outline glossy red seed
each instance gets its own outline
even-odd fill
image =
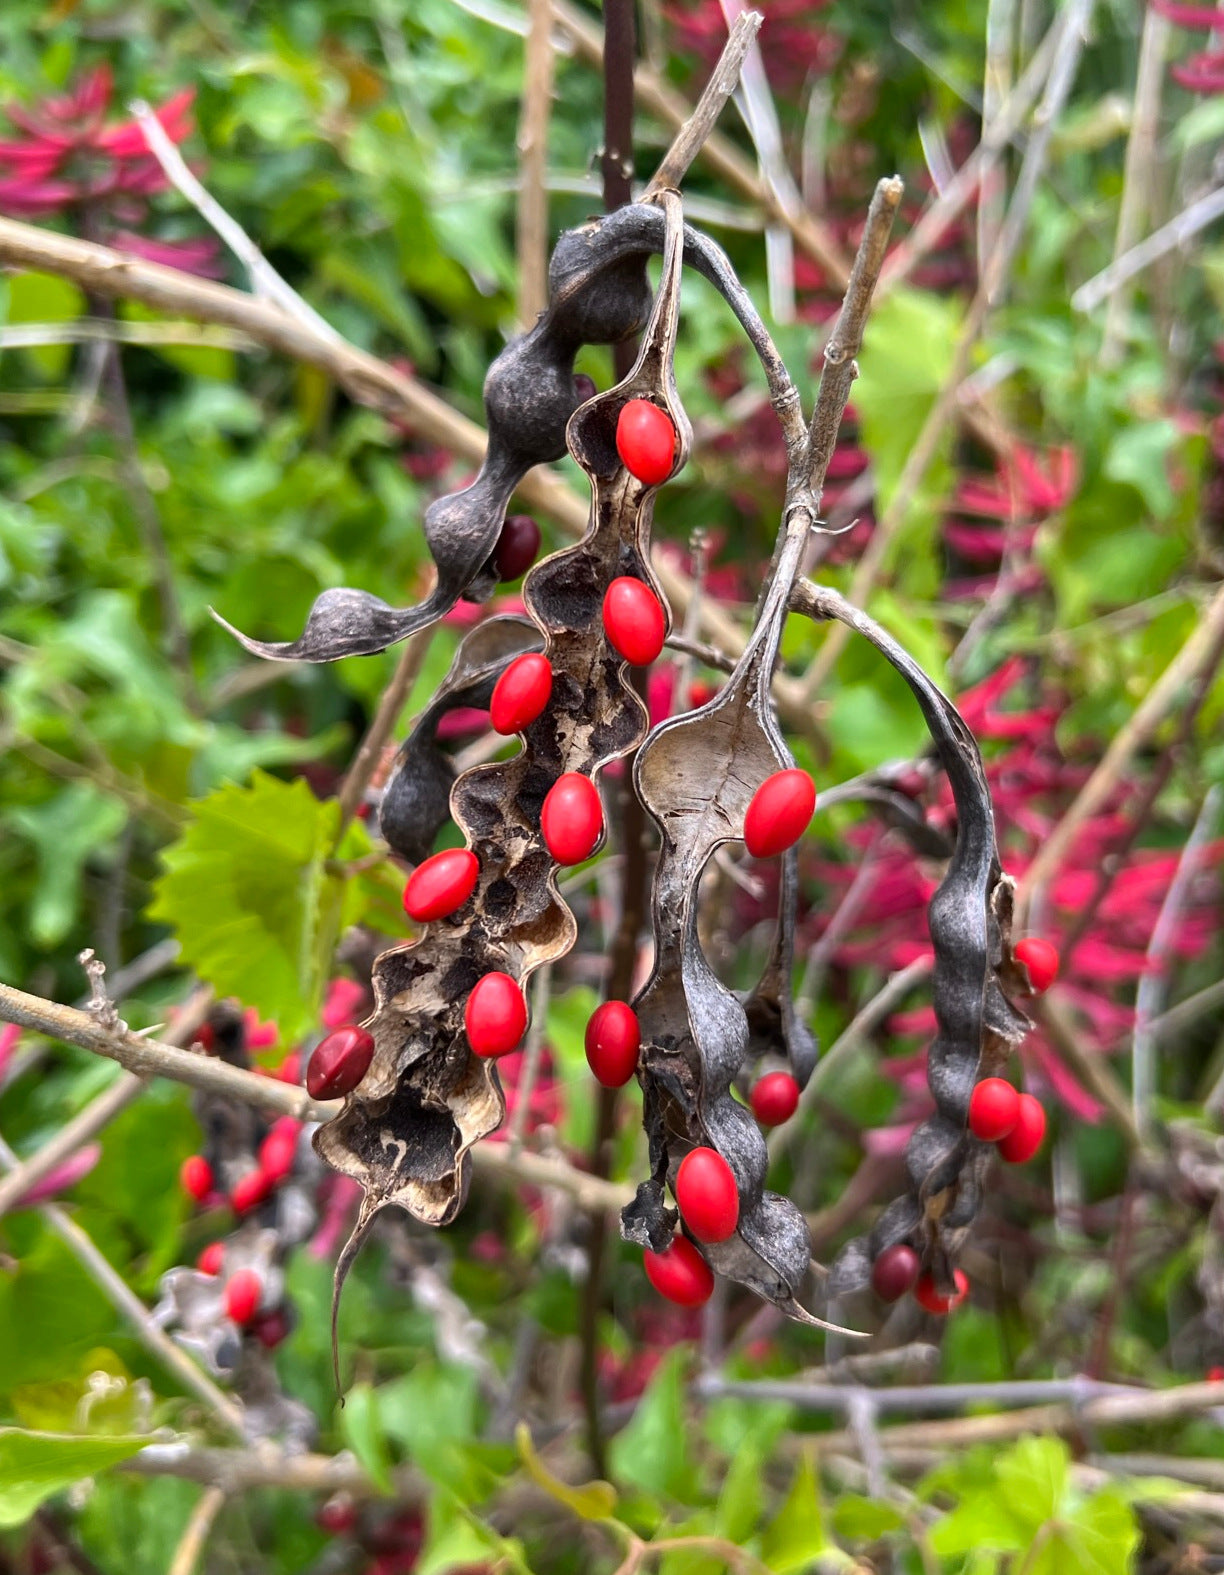
[[[765,858],[781,853],[798,841],[810,822],[816,805],[816,788],[809,774],[797,767],[775,773],[763,782],[752,798],[745,817],[744,838],[749,853],[756,858]]]
[[[974,1136],[985,1142],[995,1142],[1005,1137],[1015,1128],[1019,1115],[1021,1094],[1004,1079],[993,1077],[981,1080],[972,1091],[969,1109],[969,1127]]]
[[[206,1052],[212,1053],[215,1048],[215,1032],[210,1022],[203,1022],[193,1035],[193,1042]]]
[[[692,682],[689,689],[688,699],[690,707],[696,709],[705,705],[714,698],[718,691],[717,686],[711,682],[699,679]]]
[[[1030,1094],[1020,1094],[1017,1121],[1011,1132],[998,1142],[998,1151],[1008,1163],[1024,1163],[1033,1158],[1041,1147],[1046,1131],[1046,1114],[1040,1102]]]
[[[260,1168],[272,1184],[280,1182],[292,1171],[295,1160],[301,1124],[291,1117],[285,1117],[277,1120],[261,1145],[258,1156]]]
[[[224,1259],[224,1245],[220,1242],[214,1242],[209,1244],[202,1250],[197,1259],[196,1267],[201,1273],[211,1276],[220,1275]]]
[[[291,1331],[290,1319],[286,1310],[281,1306],[256,1316],[251,1326],[252,1333],[265,1349],[274,1349],[281,1344]]]
[[[694,1245],[678,1234],[661,1254],[648,1249],[644,1250],[644,1266],[648,1279],[657,1292],[672,1302],[685,1307],[700,1306],[709,1299],[714,1287],[714,1276],[709,1266]]]
[[[898,1243],[882,1251],[874,1262],[871,1274],[871,1284],[876,1295],[886,1302],[894,1302],[914,1288],[919,1276],[920,1262],[918,1255],[912,1247],[905,1243]]]
[[[692,1234],[702,1241],[716,1243],[727,1239],[736,1231],[739,1215],[738,1187],[734,1175],[726,1161],[713,1148],[699,1147],[690,1151],[679,1166],[675,1184],[675,1196],[682,1219]]]
[[[617,1000],[610,1000],[603,1003],[590,1017],[585,1034],[585,1050],[588,1063],[597,1080],[605,1087],[618,1088],[628,1082],[635,1072],[640,1048],[640,1029],[637,1015],[627,1003]]]
[[[767,1074],[758,1080],[750,1092],[750,1106],[757,1119],[763,1126],[772,1127],[783,1124],[793,1115],[798,1105],[800,1090],[797,1082],[791,1074],[780,1070]]]
[[[403,896],[403,906],[408,917],[419,923],[427,923],[449,916],[465,904],[473,893],[479,874],[479,862],[472,850],[455,848],[443,851],[424,860],[413,872],[406,884]]]
[[[357,1510],[353,1499],[345,1492],[332,1497],[319,1507],[315,1516],[316,1522],[321,1529],[332,1535],[341,1535],[351,1530],[357,1524]]]
[[[481,1057],[490,1058],[508,1053],[518,1046],[526,1029],[528,1016],[526,1001],[518,983],[505,972],[491,972],[480,979],[469,995],[464,1012],[465,1029],[471,1050]]]
[[[231,1320],[241,1326],[247,1325],[254,1318],[263,1294],[263,1287],[258,1275],[252,1269],[244,1268],[236,1271],[226,1284],[224,1296],[226,1311]]]
[[[209,1163],[203,1156],[193,1155],[184,1160],[180,1169],[179,1177],[183,1190],[197,1202],[202,1201],[213,1189],[213,1171]]]
[[[235,1212],[239,1214],[248,1213],[266,1200],[274,1186],[273,1178],[261,1168],[256,1168],[243,1175],[231,1190],[230,1201]]]
[[[532,517],[525,515],[508,515],[505,520],[493,555],[495,567],[502,582],[519,578],[534,562],[540,548],[541,536],[538,524]]]
[[[629,400],[622,408],[617,419],[616,444],[618,453],[626,468],[639,480],[648,485],[657,485],[667,480],[675,466],[676,432],[670,417],[660,407],[645,399]]]
[[[541,814],[541,830],[549,852],[559,865],[572,865],[582,862],[593,852],[603,831],[603,810],[599,794],[591,779],[573,771],[559,777],[544,799]]]
[[[613,580],[606,591],[603,603],[603,621],[609,642],[621,657],[634,666],[645,666],[654,661],[662,651],[666,632],[666,620],[662,604],[650,587],[640,580],[629,576],[622,576]]]
[[[968,1280],[963,1271],[956,1269],[954,1273],[954,1281],[957,1288],[956,1294],[950,1297],[941,1295],[937,1289],[933,1277],[928,1273],[923,1274],[918,1280],[914,1288],[914,1299],[928,1312],[941,1315],[949,1313],[962,1303],[968,1293]]]
[[[1036,937],[1027,937],[1015,944],[1014,957],[1026,968],[1032,989],[1039,994],[1048,990],[1058,977],[1060,962],[1057,950],[1049,941]]]
[[[369,1067],[375,1046],[372,1036],[365,1030],[355,1025],[345,1025],[327,1035],[312,1052],[306,1070],[306,1087],[312,1098],[321,1099],[340,1097],[350,1092],[359,1084]]]
[[[552,665],[543,654],[529,653],[518,658],[507,667],[498,680],[492,692],[489,711],[491,725],[498,734],[508,736],[521,732],[542,714],[550,700],[553,682]]]

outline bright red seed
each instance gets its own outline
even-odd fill
[[[651,588],[642,581],[630,576],[621,576],[610,582],[603,601],[603,622],[610,643],[620,656],[634,666],[645,666],[656,660],[663,648],[666,630],[666,621],[662,604]]]
[[[465,1007],[464,1024],[469,1044],[474,1053],[485,1058],[497,1057],[512,1051],[519,1045],[527,1026],[528,1012],[523,992],[515,980],[504,972],[491,972],[482,977],[470,993]]]
[[[538,524],[530,515],[508,515],[505,520],[493,555],[495,566],[501,581],[510,581],[522,576],[535,560],[541,543],[541,535]]]
[[[1039,994],[1048,990],[1058,977],[1060,962],[1057,950],[1048,940],[1036,937],[1028,937],[1019,941],[1014,948],[1014,956],[1026,968],[1032,989]]]
[[[230,1203],[237,1214],[246,1214],[264,1202],[273,1189],[274,1181],[262,1168],[257,1168],[242,1175],[230,1193]]]
[[[1040,1102],[1030,1094],[1020,1094],[1017,1121],[1012,1131],[998,1142],[998,1150],[1004,1160],[1010,1163],[1024,1163],[1033,1158],[1041,1147],[1046,1131],[1046,1114]]]
[[[245,1326],[254,1318],[263,1295],[262,1284],[254,1269],[244,1268],[236,1271],[227,1284],[225,1290],[225,1303],[226,1311],[231,1320],[240,1326]]]
[[[196,1267],[201,1273],[211,1276],[219,1275],[223,1266],[224,1256],[224,1245],[220,1242],[214,1242],[209,1244],[202,1250],[197,1259]]]
[[[184,1191],[195,1201],[200,1202],[210,1193],[213,1187],[213,1171],[208,1161],[202,1155],[192,1155],[183,1161],[179,1174],[180,1182]]]
[[[297,1085],[301,1082],[301,1052],[296,1050],[287,1055],[275,1075],[282,1082]]]
[[[955,1295],[949,1297],[940,1294],[930,1273],[925,1273],[918,1279],[913,1292],[915,1300],[928,1312],[941,1315],[947,1314],[961,1304],[968,1293],[968,1280],[963,1271],[956,1269],[954,1273],[954,1281],[957,1288]]]
[[[973,1089],[969,1107],[969,1127],[974,1136],[985,1142],[996,1142],[1012,1132],[1018,1122],[1021,1096],[1011,1084],[1002,1078],[992,1077],[981,1080]]]
[[[408,917],[419,923],[427,923],[449,916],[466,903],[474,890],[479,874],[479,860],[470,849],[449,849],[425,859],[413,872],[406,884],[403,896],[403,906]]]
[[[713,1148],[699,1147],[689,1152],[679,1166],[675,1184],[675,1195],[682,1219],[693,1235],[702,1241],[714,1243],[725,1240],[735,1233],[739,1216],[739,1200],[737,1183],[729,1165]]]
[[[800,1092],[798,1084],[792,1075],[784,1071],[779,1070],[767,1074],[758,1080],[750,1092],[750,1105],[755,1116],[763,1126],[772,1127],[784,1124],[794,1113],[798,1104]]]
[[[809,774],[798,767],[776,772],[764,781],[753,796],[745,816],[744,839],[749,852],[755,858],[765,858],[779,854],[797,842],[807,828],[815,809],[816,788]]]
[[[559,865],[579,864],[592,853],[603,831],[603,815],[602,804],[598,791],[590,778],[571,771],[560,776],[544,798],[541,814],[541,830],[549,852]]]
[[[898,1243],[882,1251],[872,1266],[871,1283],[876,1295],[886,1302],[894,1302],[914,1288],[919,1276],[920,1262],[918,1255],[912,1247],[905,1243]]]
[[[585,1049],[588,1063],[597,1080],[605,1087],[618,1088],[628,1082],[635,1072],[640,1048],[640,1028],[636,1014],[627,1003],[617,1000],[605,1001],[592,1015],[585,1031]]]
[[[494,731],[506,737],[521,732],[541,715],[547,706],[552,693],[553,673],[549,659],[540,653],[529,653],[514,660],[501,675],[493,690],[490,703],[490,721]]]
[[[352,1091],[361,1081],[369,1067],[375,1046],[372,1036],[365,1030],[355,1025],[346,1025],[335,1030],[324,1038],[313,1051],[306,1068],[306,1086],[312,1098],[323,1099],[343,1096]]]
[[[275,1349],[290,1334],[291,1326],[288,1314],[284,1307],[277,1307],[257,1316],[252,1325],[252,1332],[263,1347],[268,1350]]]
[[[709,1266],[694,1245],[678,1234],[661,1254],[648,1249],[644,1250],[644,1265],[647,1276],[654,1289],[670,1301],[685,1307],[700,1306],[709,1299],[714,1287],[714,1276]]]
[[[670,417],[660,407],[645,399],[629,400],[622,408],[617,419],[616,444],[618,453],[626,468],[639,480],[648,485],[657,485],[667,480],[675,466],[676,432]]]
[[[301,1126],[297,1120],[291,1117],[282,1117],[277,1120],[261,1144],[258,1157],[260,1168],[274,1185],[284,1179],[293,1169]]]

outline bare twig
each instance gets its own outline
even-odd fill
[[[214,1522],[226,1500],[225,1492],[217,1486],[205,1489],[193,1508],[168,1568],[168,1575],[192,1575]]]
[[[866,1395],[880,1414],[920,1415],[959,1411],[968,1407],[987,1406],[1002,1410],[1054,1403],[1068,1403],[1078,1406],[1102,1397],[1149,1397],[1155,1391],[1103,1382],[1080,1375],[1068,1379],[949,1383],[869,1387],[853,1382],[840,1384],[787,1380],[731,1380],[712,1375],[695,1380],[695,1390],[702,1398],[728,1397],[789,1404],[802,1411],[833,1413],[850,1411],[857,1395]],[[1218,1389],[1217,1401],[1224,1401],[1224,1389]]]
[[[745,57],[763,22],[763,16],[755,11],[743,11],[736,19],[718,62],[693,110],[684,121],[644,193],[648,195],[667,188],[677,188],[693,161],[706,145],[723,108],[737,86]]]
[[[0,349],[13,349],[57,345],[69,345],[101,342],[153,347],[169,345],[246,351],[255,348],[255,342],[244,335],[225,328],[182,321],[158,322],[126,322],[113,319],[84,317],[70,322],[19,324],[0,329]]]
[[[517,243],[519,286],[518,316],[522,326],[529,329],[548,304],[547,266],[549,234],[547,172],[548,138],[554,71],[552,0],[530,0],[528,31],[525,52],[524,80],[518,139],[520,182],[517,216]]]
[[[337,844],[358,810],[388,742],[421,671],[433,637],[434,626],[430,626],[413,635],[404,646],[391,680],[380,699],[378,707],[341,786],[339,794],[340,822],[336,840]]]
[[[1013,64],[1017,14],[1016,0],[989,0],[986,28],[986,50],[982,106],[983,141],[1005,105],[1012,87]],[[983,272],[997,243],[1005,202],[1005,184],[1001,168],[983,180],[979,195],[977,218],[977,252],[979,275]]]
[[[1224,213],[1224,187],[1217,188],[1188,206],[1178,215],[1077,289],[1070,299],[1073,309],[1080,312],[1089,312],[1168,252],[1182,246]]]

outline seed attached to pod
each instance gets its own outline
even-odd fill
[[[199,1272],[214,1277],[220,1273],[224,1262],[224,1244],[218,1241],[209,1244],[202,1250],[197,1259],[196,1266]]]
[[[541,535],[538,523],[529,515],[508,515],[505,520],[494,553],[494,563],[500,579],[504,582],[519,578],[534,562],[540,547]]]
[[[260,1147],[258,1156],[260,1169],[272,1184],[276,1184],[285,1179],[293,1169],[301,1125],[295,1118],[286,1116],[278,1119],[273,1125]]]
[[[265,1349],[272,1350],[281,1344],[291,1331],[291,1323],[287,1310],[281,1305],[255,1317],[250,1330]]]
[[[895,1302],[914,1288],[919,1276],[920,1262],[918,1255],[912,1247],[905,1243],[898,1243],[882,1251],[876,1259],[872,1267],[871,1282],[874,1293],[886,1302]]]
[[[657,1253],[649,1249],[644,1250],[644,1266],[648,1279],[657,1292],[669,1300],[683,1307],[698,1307],[708,1300],[714,1289],[714,1276],[709,1266],[696,1248],[683,1236],[677,1234],[663,1252]]]
[[[617,1000],[610,1000],[603,1003],[590,1017],[585,1034],[585,1049],[588,1063],[597,1080],[605,1087],[618,1088],[627,1083],[636,1069],[640,1046],[640,1029],[637,1015],[627,1003]]]
[[[1057,949],[1047,940],[1037,937],[1028,937],[1019,941],[1014,948],[1014,956],[1027,970],[1029,981],[1034,992],[1040,994],[1048,990],[1058,977],[1060,961]]]
[[[1018,1164],[1026,1162],[1034,1157],[1042,1145],[1046,1130],[1046,1114],[1040,1102],[1030,1094],[1019,1094],[1017,1120],[1012,1130],[998,1142],[998,1151],[1005,1161]]]
[[[558,778],[544,799],[541,814],[541,831],[549,851],[558,864],[565,866],[581,863],[593,852],[603,831],[603,811],[599,793],[591,779],[577,772],[568,772]]]
[[[603,601],[603,621],[609,642],[621,657],[634,666],[646,666],[655,660],[663,650],[666,628],[666,620],[662,603],[647,584],[631,576],[621,576],[610,582]]]
[[[403,896],[403,906],[408,917],[419,923],[432,922],[451,915],[467,902],[475,888],[479,873],[479,860],[470,849],[447,849],[426,859],[413,872],[406,884]]]
[[[553,675],[551,663],[543,654],[529,653],[516,659],[505,669],[493,689],[490,704],[490,723],[497,733],[508,736],[521,732],[541,715],[547,706],[552,693]]]
[[[969,1107],[969,1127],[974,1136],[985,1142],[997,1142],[1012,1132],[1018,1122],[1021,1096],[1013,1086],[1002,1078],[992,1077],[981,1080],[973,1089]]]
[[[358,1086],[369,1067],[375,1048],[373,1037],[365,1030],[355,1025],[346,1025],[335,1030],[323,1039],[311,1054],[306,1071],[306,1086],[313,1099],[326,1099],[345,1096]]]
[[[257,1167],[243,1175],[234,1186],[230,1195],[230,1202],[236,1214],[247,1214],[265,1201],[273,1189],[275,1181],[261,1168]]]
[[[956,1287],[956,1294],[952,1296],[944,1296],[938,1291],[933,1276],[929,1273],[925,1273],[918,1279],[913,1292],[915,1300],[927,1311],[939,1315],[945,1315],[961,1304],[967,1295],[969,1287],[967,1278],[962,1270],[956,1269],[953,1276]]]
[[[179,1174],[180,1183],[184,1191],[197,1202],[201,1202],[213,1190],[213,1171],[208,1161],[202,1155],[192,1155],[183,1161]]]
[[[526,1001],[519,985],[511,976],[502,972],[491,972],[481,978],[470,993],[465,1007],[464,1018],[465,1031],[472,1051],[483,1058],[499,1057],[517,1048],[526,1029],[528,1016]]]
[[[226,1311],[231,1320],[240,1326],[248,1325],[256,1314],[263,1295],[262,1283],[255,1271],[249,1268],[243,1268],[236,1271],[226,1284],[224,1297]]]
[[[810,822],[816,805],[816,789],[810,775],[802,769],[790,768],[773,774],[764,781],[753,796],[745,816],[744,840],[750,854],[757,858],[771,857],[784,851],[798,841]]]
[[[739,1215],[738,1187],[733,1173],[724,1158],[711,1147],[698,1147],[689,1152],[679,1166],[675,1184],[676,1201],[684,1223],[698,1240],[715,1243],[728,1239],[736,1231]]]
[[[676,432],[670,417],[660,407],[645,399],[632,399],[623,406],[617,419],[616,444],[618,453],[624,465],[636,479],[652,486],[662,483],[671,475],[675,464]]]
[[[780,1070],[768,1073],[757,1081],[750,1093],[750,1107],[762,1126],[773,1127],[783,1124],[794,1114],[798,1104],[800,1092],[798,1083],[792,1075],[784,1071]]]

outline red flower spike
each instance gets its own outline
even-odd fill
[[[246,1326],[254,1318],[263,1295],[263,1287],[258,1275],[252,1269],[244,1268],[236,1271],[226,1285],[224,1299],[227,1314],[232,1321],[240,1326]]]
[[[404,909],[409,918],[420,923],[428,923],[451,915],[467,902],[475,888],[479,874],[479,862],[475,854],[468,849],[449,849],[425,859],[413,872],[406,884],[403,896]]]
[[[645,399],[636,399],[626,402],[618,416],[616,434],[616,447],[622,462],[634,477],[647,485],[656,486],[667,480],[675,467],[676,431],[670,417],[660,407]]]
[[[541,831],[549,851],[558,864],[565,866],[581,863],[593,852],[603,832],[603,811],[599,793],[590,778],[574,772],[562,774],[544,798],[541,814]]]
[[[642,581],[630,576],[620,576],[612,581],[605,594],[603,604],[603,622],[609,642],[621,657],[634,666],[645,666],[657,659],[663,648],[666,630],[666,617],[661,603],[651,588]]]
[[[767,1127],[779,1126],[789,1120],[797,1108],[800,1094],[799,1085],[792,1075],[780,1070],[766,1074],[756,1082],[750,1093],[750,1105],[754,1115],[760,1124]]]
[[[939,1315],[945,1315],[953,1310],[963,1302],[968,1293],[968,1279],[962,1270],[958,1269],[954,1271],[954,1279],[957,1289],[955,1295],[949,1297],[940,1294],[936,1287],[933,1277],[927,1272],[918,1279],[913,1292],[915,1300],[927,1311]]]
[[[886,1302],[895,1302],[914,1288],[919,1276],[920,1262],[918,1255],[912,1247],[905,1243],[898,1243],[882,1251],[872,1265],[871,1284],[876,1295]]]
[[[605,1087],[618,1088],[627,1083],[635,1073],[640,1047],[640,1028],[636,1013],[624,1001],[611,1000],[604,1002],[592,1015],[585,1031],[585,1050],[588,1063],[597,1080]]]
[[[797,767],[773,773],[754,793],[745,817],[744,840],[750,854],[757,858],[771,857],[786,850],[799,840],[810,822],[816,806],[816,788],[809,774]]]
[[[262,1168],[256,1168],[243,1175],[235,1185],[230,1195],[230,1203],[237,1214],[245,1214],[262,1204],[273,1189],[274,1181]]]
[[[333,1031],[323,1039],[311,1054],[306,1070],[306,1087],[313,1099],[341,1098],[358,1086],[368,1069],[375,1049],[374,1039],[367,1031],[354,1025],[347,1025]]]
[[[1037,937],[1028,937],[1019,941],[1014,948],[1014,956],[1027,970],[1029,981],[1034,992],[1041,994],[1048,990],[1058,977],[1060,962],[1057,950],[1050,941]]]
[[[183,1161],[179,1174],[180,1183],[184,1191],[196,1202],[201,1202],[213,1189],[213,1171],[208,1161],[202,1155],[192,1155]]]
[[[730,1166],[713,1148],[699,1147],[690,1151],[678,1167],[674,1191],[681,1216],[688,1229],[700,1240],[711,1243],[721,1242],[733,1235],[738,1224],[739,1210],[738,1186]]]
[[[661,1254],[646,1248],[643,1255],[645,1270],[650,1283],[660,1295],[682,1307],[698,1307],[708,1300],[714,1290],[714,1275],[699,1251],[685,1237],[677,1235]]]
[[[535,560],[540,547],[541,535],[538,524],[530,515],[507,515],[492,557],[501,582],[512,581],[523,575]]]
[[[207,1245],[200,1253],[196,1263],[198,1271],[209,1276],[215,1276],[219,1275],[223,1266],[224,1256],[224,1246],[222,1242],[214,1242]]]
[[[973,1136],[985,1142],[995,1142],[1006,1137],[1015,1129],[1019,1117],[1021,1094],[1003,1078],[991,1077],[982,1080],[974,1088],[970,1099],[968,1123]]]
[[[528,1011],[522,990],[513,978],[502,972],[491,972],[480,979],[468,997],[464,1013],[464,1024],[469,1044],[474,1053],[484,1058],[499,1057],[517,1048],[527,1027]]]
[[[1033,1158],[1040,1148],[1045,1136],[1047,1120],[1043,1105],[1035,1098],[1027,1093],[1019,1095],[1019,1105],[1016,1125],[1010,1133],[998,1142],[998,1150],[1004,1161],[1017,1164],[1026,1162]]]
[[[489,710],[490,721],[494,730],[505,737],[521,732],[543,713],[551,697],[553,678],[551,663],[543,654],[531,653],[517,658],[503,671],[492,692]]]

